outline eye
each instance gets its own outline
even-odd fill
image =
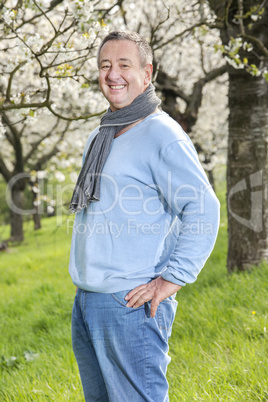
[[[129,68],[129,65],[123,64],[122,63],[121,68],[125,69]]]
[[[109,69],[111,67],[108,65],[102,65],[100,69],[105,71]]]

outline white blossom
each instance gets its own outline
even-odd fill
[[[78,21],[79,26],[80,30],[85,31],[88,24],[88,22],[94,9],[94,7],[91,0],[72,0],[67,2],[67,4],[74,16]]]
[[[38,187],[34,186],[33,185],[32,190],[34,193],[39,193],[40,191],[40,189]]]
[[[0,138],[4,137],[6,132],[6,129],[4,125],[0,122]]]
[[[54,213],[54,208],[50,205],[48,206],[47,207],[47,213],[50,214]]]
[[[245,41],[243,44],[243,49],[249,52],[253,50],[253,46],[252,44]]]
[[[55,174],[55,178],[60,182],[66,181],[65,180],[65,176],[62,172],[58,171],[56,171]]]
[[[37,172],[37,176],[39,180],[41,180],[47,177],[47,172],[43,170],[42,172],[41,170]]]
[[[69,10],[64,27],[76,19],[70,41],[66,43],[71,31],[57,38],[47,53],[39,58],[44,66],[48,66],[56,56],[55,66],[46,71],[54,78],[50,78],[51,92],[50,101],[55,112],[68,117],[86,115],[107,109],[108,103],[100,92],[96,92],[89,81],[97,80],[96,51],[102,37],[108,30],[119,29],[137,30],[140,25],[140,32],[145,38],[150,39],[151,26],[155,26],[167,16],[168,12],[166,6],[170,8],[170,19],[161,25],[157,31],[155,39],[161,41],[169,40],[199,20],[198,8],[193,0],[185,1],[164,0],[165,6],[162,1],[126,0],[124,6],[127,27],[118,6],[114,7],[104,22],[98,20],[99,14],[94,14],[93,2],[89,0],[66,0],[48,14],[55,27],[59,27],[65,14],[65,7]],[[21,40],[14,38],[1,43],[8,50],[1,53],[0,68],[0,83],[5,94],[10,74],[20,63],[26,61],[17,71],[12,81],[11,100],[16,104],[24,103],[26,108],[12,111],[12,118],[14,122],[26,117],[23,143],[25,154],[31,150],[31,145],[49,133],[56,121],[56,117],[46,108],[33,110],[26,106],[31,102],[45,102],[47,92],[47,83],[45,78],[40,76],[40,66],[36,61],[33,53],[39,51],[45,43],[53,37],[54,31],[47,19],[43,16],[17,30]],[[205,74],[200,66],[200,45],[194,36],[190,34],[183,39],[178,39],[155,51],[156,62],[161,64],[161,68],[174,78],[174,84],[186,94],[191,94],[194,83]],[[58,147],[59,153],[49,161],[48,172],[54,172],[57,179],[59,169],[71,167],[76,168],[81,165],[81,157],[89,132],[99,124],[99,118],[86,120],[73,121],[62,142]],[[227,107],[224,92],[220,97],[221,101],[216,101],[205,91],[204,103],[193,134],[206,150],[213,151],[214,144],[217,150],[223,143],[214,138],[214,130],[221,134],[220,138],[224,137],[225,130],[223,121],[226,117]],[[213,46],[220,41],[218,33],[207,32],[201,27],[195,32],[202,37],[204,53],[204,68],[208,71],[221,63],[221,54],[215,54]],[[34,163],[57,144],[65,122],[62,126],[56,129],[41,142],[37,151],[31,157],[31,162]],[[36,15],[37,8],[31,0],[27,1],[29,6],[19,8],[14,23],[14,15],[7,13],[5,17],[18,26],[23,20],[30,19]],[[7,156],[7,164],[12,167],[12,149],[5,139],[1,144],[1,152]],[[108,9],[113,4],[111,0],[101,0],[98,4],[98,8]],[[178,97],[176,105],[181,112],[185,111],[186,103]],[[40,7],[48,7],[51,0],[37,0]],[[81,65],[79,58],[86,47],[88,55]],[[212,91],[216,94],[221,93],[221,84],[215,84]],[[6,0],[11,9],[17,5],[17,0]],[[229,44],[239,49],[242,43]],[[0,135],[6,131],[0,125]],[[210,18],[208,10],[205,9],[206,16]],[[104,24],[111,18],[108,27]],[[3,9],[2,14],[11,11]],[[150,23],[148,23],[148,9],[150,16]],[[68,61],[78,58],[74,63]],[[74,68],[68,70],[68,64]],[[68,158],[71,152],[73,159]],[[75,182],[75,172],[72,177]],[[212,164],[216,163],[212,157]]]
[[[78,176],[79,175],[75,172],[71,172],[69,176],[72,182],[75,183],[76,183]]]
[[[236,69],[242,69],[244,68],[244,64],[240,61],[236,62],[234,59],[229,57],[225,55],[224,58],[227,62],[229,64]]]
[[[11,101],[12,101],[16,104],[17,104],[21,103],[22,97],[21,93],[17,93],[19,94],[16,94],[11,97]]]
[[[35,200],[33,203],[34,206],[37,207],[41,205],[41,200],[37,199],[39,200]]]
[[[10,11],[8,10],[4,12],[2,16],[4,20],[7,23],[5,24],[11,25],[13,20],[15,19],[16,15],[14,11],[12,10]]]
[[[259,16],[255,14],[253,14],[252,13],[251,18],[255,23],[259,18]]]
[[[27,40],[26,41],[27,44],[33,51],[38,52],[42,47],[44,43],[44,39],[42,38],[38,32],[33,35],[28,36]],[[31,54],[30,50],[29,53]]]

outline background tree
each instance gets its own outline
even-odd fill
[[[201,160],[213,183],[213,168],[219,159],[217,154],[224,148],[226,111],[226,80],[223,75],[226,70],[225,62],[219,53],[215,53],[214,46],[220,45],[219,35],[210,33],[207,25],[214,23],[204,8],[194,1],[167,1],[154,0],[149,3],[139,0],[134,4],[131,0],[93,2],[88,0],[53,1],[39,0],[16,1],[8,0],[1,5],[2,31],[0,70],[1,68],[0,85],[2,95],[0,109],[2,116],[2,135],[5,140],[0,155],[0,172],[7,182],[19,174],[42,169],[57,156],[65,155],[64,162],[68,163],[70,150],[73,156],[78,138],[84,138],[79,145],[81,154],[86,135],[90,130],[91,118],[102,113],[107,104],[99,93],[97,82],[96,59],[96,50],[101,34],[107,30],[104,21],[109,22],[109,29],[125,29],[138,31],[148,39],[154,51],[155,67],[154,83],[163,101],[163,109],[176,119],[191,136],[199,153]],[[13,189],[12,199],[15,205],[21,205],[26,179],[17,181]],[[17,240],[22,238],[22,218],[12,212],[12,237]],[[217,103],[212,98],[212,94],[222,101]],[[33,190],[36,195],[38,190],[34,183]],[[61,157],[55,162],[60,166]],[[202,107],[202,114],[197,113]],[[72,140],[75,132],[76,141]],[[11,150],[14,156],[10,158]]]
[[[10,187],[11,240],[19,241],[23,240],[23,194],[32,170],[42,170],[54,156],[59,154],[68,149],[74,154],[79,137],[75,143],[70,135],[78,128],[82,126],[81,121],[87,121],[99,113],[99,107],[105,104],[103,100],[97,105],[98,95],[89,101],[87,91],[90,81],[86,74],[91,62],[92,53],[101,31],[106,31],[105,25],[91,19],[93,8],[91,2],[83,1],[83,14],[79,3],[70,1],[67,6],[61,1],[44,2],[30,1],[11,1],[1,3],[1,34],[0,83],[1,97],[0,102],[2,147],[0,153],[0,172]],[[33,214],[35,218],[35,228],[41,227],[38,218],[38,201],[34,199],[37,204]],[[35,184],[32,190],[38,190]]]
[[[226,89],[226,64],[219,53],[215,53],[215,47],[220,45],[220,37],[216,30],[211,34],[210,27],[216,28],[214,19],[209,17],[210,10],[202,4],[194,1],[185,1],[159,0],[152,0],[149,5],[143,1],[137,0],[134,5],[132,1],[124,0],[119,3],[117,13],[114,9],[104,12],[103,16],[111,18],[110,27],[134,30],[145,36],[152,46],[154,57],[154,84],[159,92],[162,100],[162,108],[178,122],[191,137],[197,150],[202,163],[209,176],[210,181],[214,186],[213,169],[216,164],[222,162],[222,151],[226,146],[225,142],[227,131],[225,123],[227,118]],[[203,96],[210,90],[210,96]],[[198,113],[202,105],[202,114]]]
[[[107,2],[98,2],[98,11],[102,17],[108,20],[110,29],[124,29],[136,31],[143,35],[150,43],[154,54],[154,71],[153,82],[162,100],[162,108],[176,120],[191,137],[198,152],[201,162],[209,177],[210,182],[214,186],[213,170],[216,165],[225,163],[225,159],[227,128],[226,121],[228,112],[226,95],[227,91],[226,63],[219,52],[215,52],[221,43],[215,20],[206,4],[193,1],[154,0],[149,3],[139,0],[134,3],[130,0],[123,0],[115,3],[110,8],[101,8],[103,3],[107,7]]]
[[[230,111],[229,118],[228,160],[227,165],[228,219],[229,244],[228,251],[228,270],[231,272],[237,269],[243,270],[268,258],[268,210],[267,205],[268,165],[268,76],[268,1],[239,0],[219,1],[210,0],[209,5],[216,15],[216,23],[219,28],[222,42],[222,51],[228,62],[229,90],[228,94]]]

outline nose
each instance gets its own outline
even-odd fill
[[[119,77],[120,79],[120,75],[119,72],[116,68],[111,66],[107,73],[106,79],[112,81],[116,81]]]

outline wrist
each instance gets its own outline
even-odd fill
[[[163,283],[163,287],[164,286],[172,292],[171,294],[173,294],[177,292],[181,289],[182,286],[175,283],[167,280],[165,279],[161,276],[158,278],[161,278],[161,282]]]

